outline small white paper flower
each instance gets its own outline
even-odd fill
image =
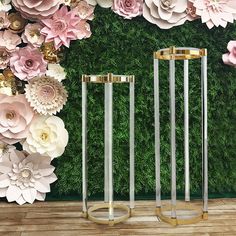
[[[7,11],[11,10],[11,7],[12,9],[10,2],[11,4],[11,0],[0,0],[0,11],[9,12]]]
[[[68,143],[69,136],[64,124],[63,120],[56,116],[39,116],[35,118],[30,127],[28,136],[23,144],[23,149],[29,153],[39,153],[42,155],[46,155],[51,157],[52,159],[60,156],[63,154]]]
[[[86,0],[88,4],[92,5],[93,6],[97,5],[97,3],[100,7],[105,8],[110,8],[112,5],[113,4],[113,0]]]
[[[46,73],[47,76],[52,77],[59,81],[60,82],[65,79],[66,79],[66,73],[64,68],[59,64],[48,64],[48,69]]]
[[[9,157],[5,156],[0,164],[0,197],[6,197],[9,202],[16,202],[21,205],[27,202],[31,204],[36,200],[40,200],[41,201],[45,200],[46,193],[50,192],[50,184],[56,181],[57,179],[56,175],[53,173],[55,168],[50,165],[51,160],[49,157],[43,156],[37,153],[28,155],[24,152],[14,150],[10,153]]]

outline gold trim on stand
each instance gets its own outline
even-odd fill
[[[96,217],[92,215],[92,213],[98,210],[104,209],[108,209],[109,211],[110,205],[109,203],[104,203],[102,204],[98,204],[93,206],[88,209],[88,214],[87,212],[88,218],[88,219],[96,223],[100,224],[104,224],[112,226],[115,224],[122,222],[126,220],[130,217],[130,209],[128,206],[121,204],[113,204],[114,211],[116,209],[120,209],[125,211],[127,212],[123,215],[118,217],[114,217],[114,220],[111,220],[103,218]]]
[[[93,83],[130,83],[135,82],[135,76],[133,75],[115,75],[111,73],[106,74],[108,75],[82,75],[82,82]]]
[[[181,60],[194,59],[198,59],[202,57],[207,55],[207,51],[206,49],[190,48],[180,48],[182,47],[177,48],[173,46],[172,47],[164,49],[154,52],[154,59],[167,60]]]
[[[191,205],[191,203],[188,203],[184,204],[177,204],[176,210],[177,208],[177,216],[176,218],[172,218],[170,212],[171,214],[171,205],[169,205],[162,207],[157,207],[156,210],[156,215],[163,221],[172,225],[173,226],[190,224],[194,224],[199,222],[203,220],[207,220],[208,218],[208,214],[207,212],[203,212],[201,208]],[[178,211],[190,211],[195,213],[195,216],[191,217],[186,217],[186,215],[182,215],[178,214]],[[164,212],[168,212],[170,214],[164,214]],[[182,216],[183,218],[180,217]]]

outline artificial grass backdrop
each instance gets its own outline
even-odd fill
[[[203,48],[207,48],[209,54],[208,69],[209,137],[209,193],[229,193],[236,192],[236,105],[236,69],[223,64],[221,57],[223,53],[227,52],[227,42],[236,38],[236,25],[230,24],[226,29],[220,28],[209,29],[198,20],[194,22],[188,22],[182,26],[173,28],[169,30],[162,30],[146,21],[141,17],[131,20],[124,20],[110,10],[97,7],[94,21],[91,22],[92,35],[90,39],[73,42],[69,50],[65,50],[65,58],[64,65],[68,73],[68,77],[65,84],[69,93],[69,100],[61,115],[70,134],[70,141],[63,156],[55,161],[58,180],[52,191],[51,196],[65,195],[70,196],[76,194],[80,195],[82,182],[81,165],[81,74],[97,74],[111,72],[118,74],[134,74],[136,78],[136,127],[135,131],[136,141],[136,183],[135,187],[137,195],[151,194],[155,191],[154,150],[154,113],[153,90],[153,51],[173,45]],[[103,118],[104,98],[103,87],[100,83],[95,85],[89,85],[88,110],[88,140],[89,172],[89,194],[103,193],[103,158],[104,152],[103,137],[104,129]],[[129,93],[128,86],[123,84],[115,84],[114,90],[114,191],[120,195],[127,196],[129,185],[129,142],[128,123]],[[192,60],[190,64],[190,157],[191,173],[191,193],[196,194],[201,194],[201,111],[200,88],[200,60]],[[161,105],[161,173],[162,193],[167,194],[170,190],[170,174],[169,115],[168,62],[161,62],[160,81]],[[177,116],[177,189],[179,193],[184,192],[183,123],[183,62],[177,62],[176,84]]]

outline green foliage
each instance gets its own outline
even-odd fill
[[[73,42],[69,50],[65,51],[64,65],[68,73],[68,78],[65,83],[69,93],[69,100],[61,115],[70,134],[70,142],[63,156],[56,161],[57,168],[56,172],[59,179],[53,190],[52,194],[72,195],[81,193],[82,180],[81,165],[81,74],[97,74],[111,72],[118,74],[134,74],[136,78],[136,189],[137,195],[149,194],[155,192],[154,135],[153,69],[153,51],[173,45],[178,46],[187,46],[201,48],[207,48],[209,53],[208,69],[209,119],[209,192],[214,193],[228,193],[236,191],[236,141],[236,69],[223,64],[221,57],[227,50],[228,41],[236,38],[236,25],[231,24],[226,29],[220,28],[209,29],[199,21],[188,22],[182,26],[167,30],[162,30],[140,17],[132,20],[124,20],[109,10],[97,8],[95,20],[91,24],[93,34],[91,38],[81,41]],[[103,192],[103,164],[104,154],[103,135],[104,131],[103,116],[104,97],[102,85],[89,85],[88,126],[89,186],[89,194],[95,194]],[[114,86],[114,188],[116,193],[127,195],[129,186],[128,176],[129,160],[129,144],[128,121],[129,95],[128,85],[118,84]],[[201,111],[200,88],[200,60],[192,60],[190,64],[190,144],[191,190],[194,194],[201,194]],[[161,112],[161,173],[162,193],[167,194],[170,190],[170,180],[169,109],[168,66],[167,62],[161,62],[160,80]],[[183,62],[177,62],[176,87],[177,105],[177,188],[180,193],[184,191],[183,110]]]

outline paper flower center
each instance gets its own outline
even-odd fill
[[[27,59],[29,60],[26,60],[25,64],[27,68],[29,68],[33,66],[33,60],[31,59]]]
[[[222,7],[220,1],[221,0],[208,0],[208,5],[207,3],[208,7],[209,8],[215,12],[221,12],[222,11]]]
[[[132,5],[133,1],[131,0],[125,0],[125,3],[126,7],[131,7],[133,4]]]
[[[53,86],[49,85],[46,84],[39,88],[38,95],[39,100],[43,103],[49,103],[55,98],[56,94],[55,90]]]
[[[12,112],[7,112],[6,115],[6,119],[9,120],[13,120],[14,119],[16,115],[15,112],[11,111]]]
[[[162,8],[166,9],[170,8],[170,7],[172,4],[172,0],[161,0],[161,4]]]
[[[42,132],[40,135],[41,140],[45,142],[49,139],[49,134],[45,132]]]
[[[20,174],[23,179],[27,179],[31,178],[32,172],[28,169],[23,169],[20,173]]]
[[[59,34],[66,29],[67,26],[65,21],[61,19],[60,20],[56,20],[53,24],[53,27],[52,27],[55,32]]]

